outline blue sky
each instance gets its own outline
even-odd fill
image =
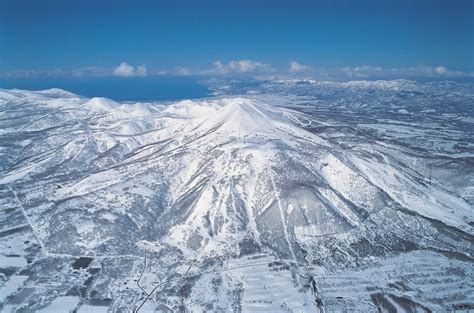
[[[418,0],[340,1],[263,1],[203,1],[112,1],[72,0],[54,1],[0,0],[0,73],[39,73],[43,75],[105,75],[140,76],[164,74],[212,74],[238,72],[313,72],[319,71],[352,73],[358,72],[400,73],[465,74],[474,72],[474,1],[447,0],[443,1]],[[123,62],[121,70],[116,68]]]

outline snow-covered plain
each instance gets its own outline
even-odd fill
[[[439,311],[474,308],[473,264],[474,212],[474,115],[472,86],[448,82],[418,83],[407,81],[347,82],[343,83],[306,80],[281,80],[238,85],[233,82],[214,86],[215,98],[174,102],[120,103],[104,98],[89,99],[58,89],[42,91],[0,90],[0,310],[16,312],[74,310],[81,312],[230,311],[246,312]]]

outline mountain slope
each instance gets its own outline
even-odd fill
[[[266,97],[235,97],[173,103],[168,105],[152,103],[121,104],[105,98],[87,99],[61,91],[31,92],[3,90],[2,94],[1,167],[0,187],[11,202],[21,206],[45,256],[141,257],[147,253],[182,259],[184,263],[197,259],[201,270],[206,268],[205,263],[263,253],[290,264],[317,264],[332,269],[361,266],[375,257],[387,257],[414,250],[428,250],[462,255],[471,259],[474,221],[471,204],[442,185],[434,184],[407,161],[403,153],[383,153],[383,144],[359,134],[352,138],[354,147],[349,149],[339,143],[338,138],[322,128],[329,125],[323,118],[280,105],[275,107]],[[162,266],[162,271],[176,271],[174,267]]]

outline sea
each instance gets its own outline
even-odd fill
[[[0,88],[9,89],[42,90],[54,88],[58,88],[87,97],[104,97],[119,101],[164,101],[171,100],[205,98],[213,95],[204,82],[203,77],[185,76],[161,76],[159,77],[131,77],[127,78],[123,77],[79,78],[0,78]]]

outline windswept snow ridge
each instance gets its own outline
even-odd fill
[[[450,126],[449,122],[420,125],[409,119],[410,108],[403,109],[403,120],[396,120],[391,110],[372,106],[372,115],[368,118],[363,104],[345,103],[337,109],[324,105],[328,98],[315,92],[302,95],[294,88],[325,88],[363,94],[370,90],[380,98],[395,99],[428,87],[405,81],[333,83],[281,81],[261,88],[274,90],[272,94],[220,97],[196,101],[189,100],[172,103],[120,103],[104,98],[89,99],[56,89],[38,92],[0,89],[0,125],[1,260],[13,254],[28,262],[0,264],[8,293],[0,306],[4,310],[49,309],[66,301],[69,309],[105,311],[133,310],[248,311],[304,311],[375,310],[441,310],[473,305],[473,286],[468,284],[466,292],[440,294],[438,298],[426,296],[429,286],[422,282],[404,285],[379,273],[397,270],[383,261],[396,256],[395,264],[403,264],[405,255],[414,265],[423,267],[423,252],[454,270],[439,271],[455,280],[472,276],[474,223],[472,182],[474,146],[466,117],[462,118],[463,127]],[[340,273],[350,273],[354,284],[366,284],[360,276],[376,271],[377,286],[363,286],[364,292],[353,289],[335,289],[343,278]],[[36,287],[40,280],[55,282],[55,286]],[[283,89],[293,89],[292,95],[275,97]],[[425,269],[427,275],[437,276],[437,267]],[[416,145],[423,137],[432,145]],[[408,272],[394,273],[409,280]],[[75,286],[67,285],[71,276],[75,277]],[[470,95],[458,91],[463,100]],[[54,270],[56,277],[47,276]],[[455,151],[456,144],[464,148]]]

